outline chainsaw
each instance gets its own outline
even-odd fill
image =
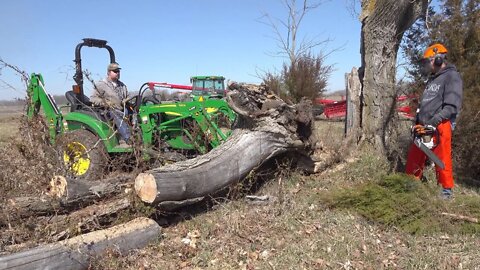
[[[431,149],[435,148],[437,145],[439,140],[439,136],[436,128],[430,125],[422,126],[424,125],[416,125],[411,128],[413,138],[413,142],[421,151],[425,153],[428,158],[439,167],[444,170],[445,165]]]

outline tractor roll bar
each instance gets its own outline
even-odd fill
[[[75,60],[74,58],[75,66],[75,73],[73,78],[76,83],[73,87],[73,91],[77,96],[78,99],[82,102],[84,102],[83,79],[83,75],[81,63],[81,48],[84,46],[91,47],[104,48],[108,50],[110,57],[110,63],[115,63],[115,54],[112,48],[108,45],[106,40],[95,39],[91,38],[84,38],[82,42],[77,45],[75,51]]]

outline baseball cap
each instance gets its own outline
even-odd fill
[[[121,69],[118,63],[110,63],[108,66],[107,70],[110,71],[119,70]]]

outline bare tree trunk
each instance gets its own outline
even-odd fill
[[[127,186],[131,186],[133,181],[129,182],[130,178],[126,176],[121,176],[99,181],[87,181],[67,179],[62,176],[55,176],[50,183],[50,192],[46,195],[37,196],[17,197],[9,199],[4,205],[0,206],[0,224],[7,220],[6,216],[13,215],[18,218],[30,216],[36,216],[47,215],[53,213],[63,213],[89,205],[100,199],[104,199],[123,192]]]
[[[356,142],[360,139],[360,126],[361,118],[360,120],[361,112],[361,84],[358,71],[356,68],[352,68],[351,73],[346,74],[346,90],[347,98],[346,96],[347,104],[347,115],[345,121],[345,132],[348,138],[350,138]]]
[[[397,138],[395,131],[396,130],[397,116],[395,112],[396,91],[395,82],[397,53],[403,34],[414,22],[420,16],[425,13],[429,0],[362,0],[362,13],[360,18],[362,22],[361,43],[362,67],[359,72],[362,79],[362,91],[361,95],[362,101],[359,111],[361,115],[360,127],[362,132],[362,143],[370,144],[382,155],[387,157],[392,154],[390,148]]]

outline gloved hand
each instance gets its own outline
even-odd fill
[[[418,124],[413,126],[412,126],[411,130],[412,134],[419,135],[424,134],[425,132],[425,126],[423,125]]]
[[[426,121],[425,125],[430,125],[434,127],[436,127],[441,123],[443,119],[440,117],[441,116],[437,114],[433,116],[430,120]]]
[[[121,100],[121,104],[125,106],[126,105],[132,100],[133,100],[134,97],[132,96],[124,98]]]

